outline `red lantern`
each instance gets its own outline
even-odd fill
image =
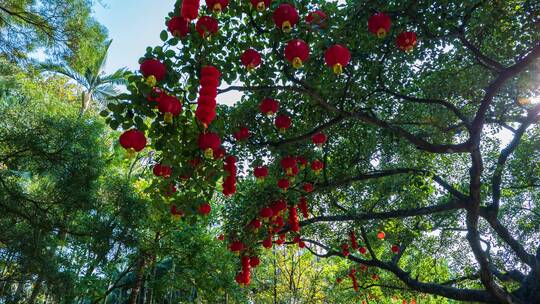
[[[210,204],[206,203],[203,203],[199,208],[198,212],[202,215],[207,215],[211,212],[211,208]]]
[[[182,111],[182,105],[180,101],[175,97],[167,95],[165,95],[159,99],[159,103],[158,108],[161,113],[164,114],[164,122],[167,123],[172,123],[174,117],[178,116]]]
[[[243,286],[245,281],[244,278],[245,277],[243,273],[244,272],[240,272],[236,275],[235,279],[238,284],[242,286]]]
[[[273,216],[273,212],[271,208],[267,207],[260,209],[259,216],[264,220],[268,220]]]
[[[371,33],[376,34],[378,38],[383,38],[389,33],[391,25],[391,20],[389,16],[383,13],[376,13],[369,18],[368,23],[368,29]]]
[[[175,185],[176,184],[170,183],[166,188],[164,191],[165,191],[164,195],[167,197],[169,197],[173,195],[177,192],[177,189]]]
[[[229,0],[206,0],[206,4],[209,9],[210,9],[215,13],[220,13],[228,6],[229,2]]]
[[[305,157],[301,156],[297,156],[296,158],[301,170],[305,169],[308,163],[307,159]]]
[[[204,151],[205,157],[209,158],[213,157],[213,153],[216,149],[220,148],[221,142],[219,135],[218,134],[209,132],[210,133],[203,133],[199,135],[198,142],[199,148]]]
[[[257,218],[251,221],[249,225],[255,230],[259,229],[262,225],[261,221]]]
[[[268,167],[264,166],[259,166],[261,167],[256,167],[254,170],[254,176],[258,179],[256,180],[262,181],[268,176],[269,172]]]
[[[289,226],[290,226],[292,231],[297,232],[301,231],[300,230],[300,227],[298,219],[297,210],[295,206],[289,206],[288,211],[289,211],[288,222]]]
[[[364,255],[368,252],[367,251],[366,247],[360,247],[359,250],[360,253]]]
[[[314,160],[311,165],[311,169],[316,173],[314,174],[319,174],[320,172],[324,167],[324,163],[319,160]]]
[[[222,159],[225,155],[226,152],[225,152],[224,148],[220,147],[214,150],[213,151],[213,155],[214,159]]]
[[[224,241],[225,237],[224,234],[220,234],[217,238],[218,240],[223,241]]]
[[[312,141],[315,145],[322,146],[326,143],[327,139],[327,136],[323,133],[317,133],[313,135],[311,139],[312,139]]]
[[[280,199],[272,204],[271,207],[274,216],[278,216],[281,212],[287,209],[287,203],[282,199]]]
[[[277,112],[279,109],[279,102],[273,99],[269,98],[268,98],[263,99],[263,100],[259,106],[260,111],[268,116],[270,116]]]
[[[283,178],[278,181],[278,187],[283,190],[281,191],[285,191],[290,187],[290,183],[288,179],[284,178]]]
[[[348,65],[351,58],[350,51],[344,45],[337,44],[330,47],[325,53],[325,61],[328,66],[332,67],[334,73],[338,75],[342,73],[344,68]]]
[[[153,169],[153,174],[158,177],[161,177],[168,178],[171,176],[172,172],[172,168],[169,166],[164,165],[160,164],[156,164]]]
[[[236,193],[236,177],[237,171],[236,164],[237,158],[231,155],[226,158],[224,164],[224,171],[228,172],[228,176],[225,179],[223,183],[223,191],[222,191],[224,195],[228,196],[233,194]]]
[[[278,115],[275,120],[275,125],[277,129],[278,127],[279,132],[283,133],[292,126],[292,122],[291,118],[286,115],[282,114],[280,115]]]
[[[379,280],[379,276],[377,274],[373,274],[372,277],[373,280],[375,281]]]
[[[303,188],[304,191],[308,193],[312,192],[314,189],[314,187],[312,183],[304,183]]]
[[[301,212],[303,215],[304,219],[306,219],[309,217],[308,202],[307,200],[303,195],[300,199],[299,208]]]
[[[341,252],[344,257],[348,257],[350,255],[349,246],[349,245],[345,243],[344,242],[341,246],[342,251]]]
[[[298,243],[298,247],[301,248],[305,248],[306,246],[305,242],[303,241],[299,241]]]
[[[385,232],[381,231],[379,231],[377,235],[377,238],[381,240],[384,240],[385,238]]]
[[[264,239],[262,243],[264,248],[268,249],[272,248],[272,237],[269,235],[268,237]]]
[[[254,7],[259,11],[263,11],[268,7],[270,6],[271,0],[250,0],[251,3],[253,7]]]
[[[158,60],[154,59],[145,59],[140,66],[140,70],[145,79],[146,82],[149,86],[154,87],[156,86],[157,82],[161,81],[165,78],[166,74],[166,66]]]
[[[203,125],[207,127],[215,118],[216,116],[216,112],[215,108],[206,107],[202,106],[204,107],[199,106],[196,111],[196,114],[195,112],[197,118]]]
[[[242,141],[250,137],[249,129],[246,127],[241,127],[238,131],[234,133],[234,136],[237,141]]]
[[[184,213],[181,209],[177,209],[176,205],[171,205],[170,209],[170,213],[174,216],[176,217],[180,217],[184,215]]]
[[[230,244],[230,250],[237,253],[243,250],[244,250],[245,246],[244,245],[241,241],[235,241]]]
[[[309,13],[306,17],[306,23],[307,23],[312,26],[312,27],[317,26],[320,28],[326,28],[327,14],[320,10],[316,10],[314,11]]]
[[[336,283],[340,284],[341,282],[342,284],[343,279],[341,278],[336,278]]]
[[[285,172],[288,176],[293,176],[297,174],[298,173],[297,162],[296,158],[291,156],[286,156],[288,157],[284,157],[280,162],[280,165]]]
[[[286,239],[286,235],[284,234],[280,234],[278,238],[275,242],[275,243],[279,245],[283,245],[284,244]]]
[[[415,32],[402,32],[397,36],[396,40],[396,44],[400,50],[408,52],[413,50],[417,43],[417,37]]]
[[[220,73],[218,69],[212,66],[206,66],[201,69],[201,77],[200,81],[201,87],[199,93],[198,106],[195,114],[198,120],[202,123],[205,128],[215,119],[216,115],[216,104],[217,88],[219,84]]]
[[[136,152],[138,152],[144,149],[146,145],[147,141],[144,133],[136,129],[133,129],[126,131],[120,136],[119,140],[120,144],[124,149],[128,150],[128,154],[132,155]]]
[[[299,19],[298,13],[294,6],[284,3],[279,6],[275,11],[273,17],[275,23],[277,27],[281,29],[286,33],[291,33],[292,29],[297,23]]]
[[[189,20],[193,20],[197,18],[200,4],[199,0],[183,0],[182,3],[181,12],[181,16],[186,19]]]
[[[391,250],[394,254],[398,254],[400,249],[399,246],[394,244],[394,245],[391,246]]]
[[[293,67],[297,69],[302,67],[303,64],[309,57],[310,50],[308,44],[304,41],[300,39],[294,39],[289,42],[285,48],[285,56],[288,61],[292,63]]]
[[[254,268],[260,265],[260,261],[259,257],[255,256],[251,256],[253,257],[250,257],[250,266]]]
[[[185,37],[189,32],[189,20],[179,16],[174,16],[166,23],[168,30],[174,37],[181,38]]]
[[[254,69],[260,65],[262,61],[261,56],[256,50],[250,48],[245,51],[244,52],[240,57],[241,63],[250,71]]]
[[[195,27],[197,31],[202,38],[206,38],[217,33],[218,29],[218,22],[215,18],[208,16],[202,16],[197,20],[196,25]]]

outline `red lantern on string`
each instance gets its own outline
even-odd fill
[[[259,166],[261,167],[256,167],[254,170],[254,175],[257,179],[258,181],[262,181],[268,176],[269,172],[268,167],[264,166]]]
[[[202,123],[205,128],[215,119],[216,115],[216,104],[217,88],[219,85],[219,79],[221,74],[218,69],[212,66],[204,66],[201,70],[200,88],[198,102],[198,106],[195,114],[198,120]]]
[[[166,24],[168,29],[168,30],[174,37],[181,38],[185,37],[189,32],[189,20],[179,16],[175,16],[168,20]]]
[[[326,143],[327,139],[327,136],[323,133],[319,133],[321,132],[314,134],[311,139],[314,144],[318,146],[322,146]]]
[[[269,235],[268,237],[264,239],[262,243],[264,248],[268,249],[272,248],[272,237]]]
[[[217,33],[218,29],[218,22],[215,18],[208,16],[202,16],[197,20],[196,25],[195,27],[197,31],[202,38],[206,38]]]
[[[308,193],[311,193],[314,189],[314,187],[312,183],[304,183],[303,188],[304,191]]]
[[[200,4],[199,0],[183,0],[182,3],[181,12],[181,16],[186,19],[189,20],[193,20],[197,18]]]
[[[360,247],[359,250],[360,253],[364,255],[368,252],[367,251],[366,247]]]
[[[139,152],[145,148],[147,141],[144,133],[136,129],[133,129],[126,131],[120,136],[119,141],[121,146],[128,151],[128,154],[132,155],[136,152]]]
[[[291,230],[295,232],[299,232],[300,231],[300,227],[298,218],[296,206],[289,206],[288,209],[289,212],[288,217],[288,223],[291,228]]]
[[[229,0],[206,0],[206,4],[209,9],[210,9],[215,13],[220,13],[228,6],[229,2]]]
[[[368,21],[368,29],[371,33],[376,34],[378,38],[383,38],[389,33],[391,25],[391,20],[389,16],[383,13],[376,13],[370,17]]]
[[[308,202],[307,200],[303,195],[300,199],[299,205],[298,205],[301,212],[304,218],[305,219],[307,219],[309,217]]]
[[[356,236],[354,232],[355,231],[351,231],[349,235],[350,235],[351,246],[354,250],[358,250],[359,248],[357,241]]]
[[[286,190],[290,187],[290,183],[288,179],[284,178],[283,178],[278,181],[278,187],[284,191],[288,191]]]
[[[196,116],[199,121],[206,126],[207,126],[214,120],[216,116],[216,112],[215,107],[213,108],[211,107],[199,106],[196,111]]]
[[[257,9],[259,12],[263,11],[270,6],[271,0],[250,0],[251,3],[253,7]]]
[[[330,47],[325,53],[325,60],[326,64],[332,68],[335,74],[339,75],[343,72],[343,68],[344,68],[349,64],[351,57],[350,51],[344,45],[337,44]]]
[[[293,67],[297,69],[302,67],[303,64],[309,57],[310,50],[308,44],[304,41],[300,39],[294,39],[289,41],[285,48],[285,56],[288,61],[292,63]]]
[[[171,176],[172,172],[172,168],[169,166],[164,165],[160,164],[156,164],[153,168],[153,174],[158,177],[168,178]]]
[[[214,150],[213,151],[213,155],[214,159],[222,159],[225,155],[226,152],[225,152],[224,148],[220,147]]]
[[[267,221],[273,216],[273,212],[271,208],[267,207],[265,207],[260,210],[259,215],[262,219]]]
[[[240,60],[242,64],[243,65],[250,71],[254,69],[260,65],[262,61],[261,56],[255,49],[249,48],[251,49],[248,49],[240,56]]]
[[[198,212],[202,215],[206,215],[210,214],[211,210],[211,208],[210,204],[206,203],[205,203],[200,206],[199,207]]]
[[[171,205],[170,209],[170,213],[175,217],[180,217],[184,215],[184,212],[180,209],[178,209],[176,205]]]
[[[241,127],[238,131],[234,133],[234,136],[237,141],[242,141],[248,139],[250,135],[249,130],[247,127]]]
[[[297,174],[298,172],[297,165],[297,161],[295,157],[290,156],[286,156],[281,159],[280,164],[281,167],[285,172],[288,176],[293,176]]]
[[[396,40],[396,44],[400,50],[407,52],[412,51],[416,45],[417,43],[417,36],[415,32],[402,32],[397,36]]]
[[[255,230],[258,230],[262,225],[261,221],[257,218],[251,221],[249,225]]]
[[[250,259],[250,266],[254,268],[260,265],[260,258],[256,256],[251,256]]]
[[[341,243],[341,252],[344,257],[348,257],[350,255],[349,246],[347,243],[343,243],[342,245]]]
[[[322,161],[318,160],[314,160],[311,165],[311,169],[316,173],[314,174],[319,174],[322,169],[324,168],[324,163]]]
[[[312,26],[312,27],[317,26],[320,28],[326,28],[327,14],[320,10],[316,10],[311,12],[306,16],[306,23],[307,23]]]
[[[385,236],[385,232],[383,231],[379,231],[377,235],[377,238],[381,240],[384,240],[386,235]]]
[[[270,116],[276,113],[279,109],[279,102],[273,99],[269,98],[264,98],[259,106],[260,111],[268,116]]]
[[[292,126],[292,121],[290,117],[286,115],[282,114],[280,115],[278,115],[275,120],[275,125],[277,129],[278,127],[279,132],[283,133]]]
[[[140,66],[140,70],[142,74],[145,79],[145,81],[149,86],[154,87],[156,86],[157,82],[161,81],[165,78],[166,74],[166,67],[163,63],[158,60],[154,59],[145,59]]]
[[[243,250],[244,250],[245,246],[242,242],[237,240],[237,241],[232,242],[230,245],[230,250],[233,252],[237,253]]]
[[[298,163],[301,170],[305,169],[308,163],[307,159],[305,157],[301,156],[297,156],[296,159]]]
[[[400,249],[399,246],[394,244],[394,245],[391,246],[391,250],[394,254],[398,254]]]
[[[165,95],[159,99],[158,109],[163,115],[164,113],[164,122],[167,123],[172,123],[174,117],[178,116],[182,111],[182,103],[175,97],[167,95]]]
[[[299,19],[298,13],[295,7],[289,4],[285,3],[279,6],[274,12],[273,17],[275,23],[277,27],[281,29],[286,33],[291,33],[292,29],[297,23]]]
[[[208,133],[203,133],[199,135],[198,142],[199,148],[204,151],[205,157],[209,158],[213,157],[213,153],[216,149],[220,148],[221,142],[219,135],[215,133],[210,132]]]

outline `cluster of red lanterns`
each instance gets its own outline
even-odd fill
[[[201,69],[201,74],[199,95],[197,109],[195,113],[196,117],[203,125],[206,129],[212,122],[216,116],[216,109],[217,103],[216,99],[217,95],[217,89],[219,85],[220,79],[221,74],[218,69],[212,66],[206,66]]]
[[[376,13],[369,18],[368,23],[368,30],[372,33],[376,35],[380,38],[385,38],[390,31],[391,23],[391,18],[387,15],[383,13]],[[396,44],[399,49],[403,51],[411,51],[416,46],[417,42],[417,37],[415,32],[405,31],[397,35],[396,40]]]
[[[236,185],[237,171],[236,162],[237,160],[235,156],[230,155],[225,158],[224,164],[223,168],[227,175],[224,180],[222,193],[226,196],[230,196],[236,192]]]
[[[256,256],[251,256],[245,255],[240,258],[241,264],[241,271],[237,274],[236,279],[236,281],[239,285],[244,286],[248,286],[250,283],[251,268],[253,268],[257,267],[260,263],[260,259]]]

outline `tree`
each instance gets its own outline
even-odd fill
[[[537,27],[540,7],[531,1],[426,1],[382,1],[358,2],[294,1],[301,17],[300,22],[291,7],[277,9],[281,3],[231,2],[215,20],[207,16],[196,21],[195,32],[190,21],[199,11],[195,2],[184,0],[169,14],[168,28],[176,37],[161,33],[164,45],[148,49],[141,61],[143,77],[132,75],[128,94],[121,95],[125,102],[111,109],[108,121],[112,127],[135,128],[145,132],[158,159],[173,168],[173,178],[184,177],[172,201],[183,208],[187,218],[197,217],[197,207],[212,197],[224,177],[227,195],[235,192],[237,177],[242,177],[238,195],[226,201],[224,227],[228,241],[244,243],[243,256],[257,250],[263,240],[273,240],[271,235],[289,233],[288,241],[303,242],[320,257],[347,256],[341,246],[350,245],[349,234],[355,232],[366,251],[365,255],[354,250],[347,258],[351,264],[363,264],[395,278],[395,284],[381,288],[408,290],[455,300],[491,303],[536,303],[540,301],[537,184],[538,125],[540,106],[528,102],[538,96],[540,39]],[[312,217],[300,221],[301,235],[297,234],[294,220],[278,231],[268,223],[254,233],[250,228],[262,209],[283,198],[292,211],[302,195],[308,197]],[[242,91],[242,98],[232,107],[218,106],[218,119],[213,121],[213,90],[218,74],[206,65],[217,67],[223,83],[217,94]],[[183,112],[170,123],[164,119],[167,109],[153,110],[152,99],[161,104],[163,95],[155,96],[155,83],[161,92],[183,100]],[[261,114],[257,106],[266,96],[279,100],[279,114],[291,117],[292,127],[283,116],[274,127],[274,117]],[[391,30],[383,39],[384,21],[372,34],[365,25],[375,12],[385,12],[392,20]],[[219,142],[203,134],[220,134],[228,153],[237,156],[238,162],[213,160],[210,150],[220,157]],[[284,54],[285,46],[293,39],[304,39],[310,51],[308,60],[302,50]],[[268,164],[271,173],[262,184],[254,184],[253,167]],[[310,142],[311,137],[322,131],[329,139],[320,149]],[[326,13],[306,24],[303,17],[316,8]],[[305,158],[310,162],[306,168],[286,156]],[[204,159],[195,171],[186,160],[197,158]],[[444,265],[451,272],[448,279],[435,270]],[[314,192],[306,192],[303,183],[314,183]],[[254,52],[241,56],[250,47],[262,56],[262,63]],[[161,66],[147,59],[158,59],[167,71],[163,75]],[[427,259],[433,262],[433,268],[420,267]],[[502,130],[510,134],[509,142],[503,142]],[[376,238],[378,231],[387,233],[385,238]],[[233,138],[241,126],[246,128]],[[203,97],[196,98],[200,87]],[[308,166],[317,160],[314,170]]]
[[[91,17],[93,1],[83,0],[49,0],[43,1],[7,0],[0,3],[0,55],[12,61],[26,60],[33,53],[41,51],[56,61],[66,61],[76,68],[83,67],[94,58],[94,52],[101,49],[106,36],[104,28]]]

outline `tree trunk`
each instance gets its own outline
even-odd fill
[[[152,264],[152,270],[148,280],[147,279],[148,284],[146,292],[146,299],[145,304],[151,304],[153,300],[153,286],[156,274],[157,269],[156,264],[156,255],[154,254],[153,253],[151,262]]]
[[[138,295],[141,289],[145,264],[145,259],[143,254],[141,253],[139,257],[138,266],[137,264],[136,273],[136,278],[135,285],[131,290],[130,298],[128,303],[131,304],[137,304],[137,301]]]
[[[28,301],[28,304],[34,304],[36,299],[39,294],[43,281],[42,275],[40,274],[37,279],[35,283],[30,297]]]
[[[82,115],[89,107],[92,100],[92,93],[91,91],[87,92],[86,91],[82,93],[82,102],[81,106],[80,115]]]

